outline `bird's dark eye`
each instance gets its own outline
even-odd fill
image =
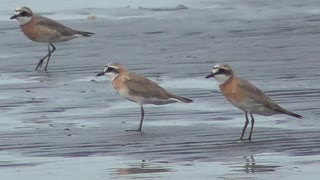
[[[225,69],[219,69],[219,73],[225,73]]]
[[[111,67],[109,67],[106,69],[106,73],[107,72],[119,73],[120,72],[116,69]]]
[[[25,11],[23,11],[18,15],[24,17],[30,16],[31,15],[27,12]]]
[[[230,71],[229,71],[225,69],[220,68],[218,72],[218,74],[226,74],[226,75],[230,74]]]

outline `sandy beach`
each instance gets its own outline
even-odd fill
[[[318,179],[320,163],[320,110],[319,56],[320,36],[320,3],[313,1],[251,1],[245,4],[238,0],[216,1],[177,1],[154,4],[143,1],[131,4],[125,1],[115,5],[92,1],[91,6],[71,2],[63,8],[54,4],[51,9],[43,4],[34,4],[35,11],[75,29],[94,32],[94,36],[55,44],[57,50],[51,57],[48,73],[34,70],[40,58],[47,53],[46,44],[35,43],[27,39],[19,28],[18,21],[8,21],[18,3],[8,0],[4,0],[5,5],[0,10],[0,103],[0,175],[2,179],[15,180],[25,179],[50,180],[155,179],[218,179],[223,180],[232,179]],[[204,79],[215,63],[229,63],[237,75],[249,80],[263,90],[279,105],[303,116],[301,120],[283,115],[266,117],[257,115],[252,143],[238,141],[245,121],[243,113],[225,100],[214,79]],[[140,109],[138,105],[124,99],[117,94],[107,78],[95,76],[111,61],[124,64],[128,69],[153,80],[171,92],[194,100],[193,104],[180,103],[161,106],[145,105],[145,118],[142,133],[124,131],[137,128],[140,120]],[[188,8],[178,8],[181,3]]]

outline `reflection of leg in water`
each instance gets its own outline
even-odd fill
[[[245,156],[242,157],[245,159],[246,163],[244,167],[244,171],[247,173],[255,173],[255,169],[256,165],[254,157],[251,155],[250,158],[249,158]]]
[[[255,160],[253,156],[250,157],[251,161],[251,173],[255,173],[255,169],[256,165]]]
[[[251,174],[262,172],[272,172],[276,170],[276,168],[280,167],[282,166],[268,165],[260,165],[263,164],[263,161],[259,163],[261,164],[259,165],[257,164],[253,155],[252,155],[249,157],[243,156],[244,160],[245,158],[245,163],[246,163],[243,167],[243,171],[245,171],[247,173],[253,173]]]

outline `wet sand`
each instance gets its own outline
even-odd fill
[[[0,176],[6,179],[113,179],[289,179],[317,179],[319,175],[320,155],[320,122],[318,118],[320,103],[319,67],[319,14],[309,6],[298,6],[299,2],[291,1],[285,10],[275,8],[273,3],[249,4],[250,11],[246,11],[243,5],[238,3],[222,4],[205,9],[191,8],[174,11],[155,11],[137,8],[101,9],[89,9],[71,11],[76,19],[60,19],[61,22],[76,29],[96,32],[92,38],[79,38],[69,42],[56,44],[57,50],[53,55],[49,65],[49,73],[34,70],[39,59],[46,53],[46,45],[32,42],[25,38],[18,28],[17,22],[9,21],[1,21],[0,88]],[[215,81],[203,78],[210,72],[213,65],[219,62],[226,62],[234,68],[236,74],[251,81],[266,92],[272,99],[287,109],[305,117],[301,120],[282,115],[267,117],[257,116],[252,143],[238,141],[245,120],[242,112],[228,103],[221,94]],[[193,104],[174,104],[163,106],[145,106],[145,119],[142,133],[126,132],[124,130],[137,128],[140,116],[140,109],[136,104],[126,101],[116,94],[107,78],[96,78],[95,75],[103,69],[105,64],[112,61],[116,61],[126,65],[128,69],[152,79],[171,92],[194,100]],[[97,20],[86,20],[88,14],[97,14]]]

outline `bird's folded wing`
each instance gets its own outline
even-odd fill
[[[247,96],[249,101],[251,101],[256,104],[264,106],[270,109],[274,109],[277,105],[274,103],[272,101],[265,93],[258,88],[256,87],[248,81],[243,79],[237,84],[238,88],[242,90],[242,92],[246,92],[246,96]]]
[[[54,31],[61,34],[61,35],[66,36],[71,36],[75,34],[75,31],[70,28],[67,27],[61,24],[60,23],[45,17],[39,16],[37,16],[37,19],[36,24],[41,28],[45,30]]]
[[[164,89],[157,84],[148,79],[145,78],[139,75],[132,73],[131,72],[129,77],[126,81],[127,86],[129,90],[129,94],[136,96],[139,96],[147,98],[155,98],[168,99],[169,97],[169,93]]]

